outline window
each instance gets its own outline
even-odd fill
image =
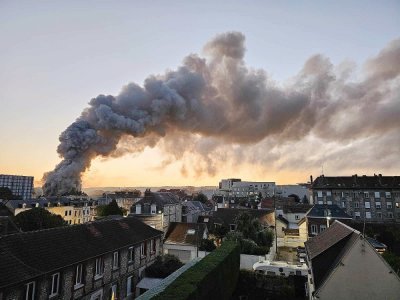
[[[117,269],[119,266],[119,255],[118,251],[117,251],[113,253],[113,269]]]
[[[230,231],[234,231],[236,229],[236,225],[234,224],[230,224]]]
[[[371,212],[366,212],[366,217],[367,219],[371,219]]]
[[[376,215],[378,219],[382,219],[382,213],[381,212],[377,212]]]
[[[156,251],[156,239],[153,239],[152,242],[152,248],[151,248],[153,253],[157,252]]]
[[[392,212],[388,212],[387,215],[388,218],[393,218],[393,213]]]
[[[346,202],[344,201],[342,201],[342,208],[345,208],[346,206]]]
[[[295,220],[300,220],[300,216],[299,215],[295,215]]]
[[[365,202],[365,208],[369,209],[370,207],[370,202]]]
[[[58,294],[59,292],[59,283],[60,273],[56,273],[52,275],[52,281],[51,292],[50,296],[53,296]]]
[[[277,274],[273,271],[267,271],[267,273],[265,274],[270,275],[275,275]]]
[[[69,213],[70,217],[72,213],[70,209]]]
[[[311,233],[313,234],[317,234],[318,233],[317,226],[318,225],[311,225]]]
[[[327,191],[327,196],[331,196],[331,191]]]
[[[354,205],[355,208],[359,208],[359,203],[357,202],[355,202]]]
[[[328,200],[327,203],[328,205],[332,205],[332,201],[330,200]]]
[[[65,216],[67,216],[68,215],[68,211],[65,211]]]
[[[134,278],[133,276],[129,276],[127,279],[127,296],[131,295],[133,292],[134,282]]]
[[[369,198],[369,192],[364,192],[364,198]]]
[[[98,257],[100,258],[96,258],[95,267],[95,276],[99,277],[100,276],[103,274],[103,261],[102,257]]]
[[[324,232],[322,231],[326,230],[327,226],[326,228],[326,225],[320,225],[320,232]]]
[[[128,262],[133,262],[134,260],[134,247],[129,247],[128,252]]]
[[[319,200],[318,203],[319,204],[324,204],[323,201]]]
[[[399,208],[400,207],[400,203],[398,202],[396,202],[395,206],[396,204],[396,208]]]
[[[34,300],[35,298],[35,282],[29,282],[29,283],[25,285],[25,300]]]
[[[140,249],[140,253],[141,257],[144,257],[146,252],[145,248],[146,242],[144,242],[143,244],[142,242]]]
[[[118,287],[117,283],[115,283],[111,286],[110,291],[110,298],[109,298],[110,300],[115,299],[119,299],[118,294]]]
[[[388,202],[386,203],[387,205],[387,209],[392,209],[392,202]]]
[[[80,286],[81,286],[83,282],[82,279],[82,264],[78,264],[76,267],[75,274],[75,287]]]
[[[377,198],[375,199],[380,198],[380,192],[374,192],[374,197]]]
[[[322,191],[318,191],[317,194],[318,197],[322,197]]]
[[[375,205],[376,209],[381,209],[381,202],[375,202]]]
[[[355,218],[358,219],[360,218],[360,212],[355,212]]]
[[[391,193],[389,192],[385,192],[385,197],[387,198],[391,198]]]

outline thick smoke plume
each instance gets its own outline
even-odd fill
[[[249,163],[264,164],[269,159],[278,159],[290,150],[286,145],[296,145],[303,151],[281,163],[280,167],[295,166],[301,161],[313,164],[319,164],[321,157],[312,156],[313,150],[305,148],[301,141],[320,141],[318,146],[327,150],[324,159],[330,158],[343,164],[341,153],[349,155],[349,145],[367,145],[372,136],[384,140],[385,156],[399,157],[400,101],[400,40],[393,41],[375,57],[366,62],[361,80],[354,81],[352,68],[345,65],[334,67],[327,58],[317,54],[306,61],[302,70],[283,87],[275,84],[267,75],[265,71],[248,68],[244,62],[245,47],[243,34],[234,32],[219,35],[204,47],[205,59],[195,54],[185,58],[182,66],[161,76],[149,76],[142,87],[134,83],[127,84],[118,96],[101,95],[91,100],[79,118],[60,135],[60,144],[57,150],[62,159],[52,172],[45,173],[43,189],[46,195],[58,195],[81,189],[81,176],[90,166],[92,160],[98,156],[108,157],[122,155],[125,151],[140,152],[147,146],[153,147],[158,144],[174,157],[181,158],[189,151],[201,156],[198,172],[215,173],[215,162],[229,156],[241,159],[245,157]],[[329,143],[343,146],[336,152],[327,146]],[[182,174],[188,172],[183,165]]]

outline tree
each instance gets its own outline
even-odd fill
[[[206,195],[200,192],[201,193],[199,193],[194,197],[194,201],[198,201],[202,203],[207,203],[208,201],[208,199]]]
[[[123,209],[119,207],[115,199],[114,199],[107,205],[102,205],[97,207],[97,215],[102,217],[112,215],[121,215],[121,217],[124,213]]]
[[[383,257],[386,261],[399,276],[400,274],[400,257],[395,255],[393,252],[392,252],[387,251],[383,253]]]
[[[271,246],[273,241],[274,236],[272,230],[264,229],[258,219],[253,217],[247,212],[243,212],[238,215],[236,219],[236,223],[237,227],[235,233],[230,233],[227,235],[227,239],[235,240],[239,242],[241,247],[241,253],[247,254],[262,255],[266,254]]]
[[[31,231],[52,228],[66,226],[67,224],[62,218],[61,216],[50,213],[46,209],[42,208],[33,208],[22,212],[15,216],[14,221],[19,228],[23,231]]]
[[[216,241],[218,245],[220,245],[222,240],[228,232],[229,231],[227,227],[223,225],[216,225],[214,224],[215,227],[214,228],[210,230],[210,234],[211,233],[216,237]]]
[[[22,198],[19,196],[17,196],[13,194],[11,190],[7,187],[0,187],[0,199],[7,200],[19,200]]]
[[[236,224],[237,226],[236,230],[242,233],[245,239],[249,239],[256,240],[257,236],[257,232],[261,231],[262,227],[258,219],[257,218],[253,218],[249,213],[245,212],[238,214],[236,218]]]
[[[200,245],[199,250],[204,251],[210,252],[214,250],[216,247],[213,239],[202,239]]]
[[[145,269],[145,273],[147,277],[160,278],[165,278],[178,269],[183,266],[183,264],[176,256],[168,254],[167,254],[163,256],[157,256],[154,263]]]

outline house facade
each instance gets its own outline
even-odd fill
[[[326,231],[306,242],[307,263],[310,270],[307,285],[308,297],[310,300],[319,299],[323,300],[328,299],[399,299],[400,291],[400,278],[368,241],[361,233],[346,225],[336,220]]]
[[[170,222],[182,222],[182,205],[179,199],[176,195],[171,193],[157,192],[152,192],[149,190],[145,190],[144,197],[131,207],[131,215],[132,215],[140,219],[145,223],[150,226],[164,232],[168,229]]]
[[[314,204],[336,204],[342,208],[356,221],[361,221],[381,223],[400,222],[400,176],[383,176],[380,174],[372,176],[359,176],[356,174],[352,176],[330,177],[322,175],[315,179],[312,183],[309,190],[310,202]]]
[[[162,232],[152,228],[132,217],[115,220],[99,221],[86,224],[15,234],[4,236],[0,239],[0,251],[2,255],[0,262],[0,299],[22,299],[26,300],[45,299],[119,299],[140,294],[135,285],[140,279],[145,268],[154,261],[156,256],[162,253]]]
[[[171,254],[176,256],[182,261],[180,262],[186,263],[199,256],[199,250],[200,244],[202,239],[208,239],[208,232],[207,228],[205,224],[185,223],[171,222],[167,232],[165,236],[164,245],[164,254]]]
[[[43,198],[23,200],[11,200],[6,203],[6,205],[13,214],[15,216],[24,211],[39,207],[47,210],[51,213],[61,216],[67,224],[72,225],[85,223],[93,221],[97,215],[96,213],[97,201],[90,199],[77,199],[66,197],[50,197],[48,198]]]
[[[349,224],[351,223],[352,219],[343,209],[336,205],[330,205],[316,204],[307,212],[304,218],[299,221],[298,226],[299,234],[302,239],[306,240],[319,234],[323,232],[336,220],[338,220],[344,223]]]

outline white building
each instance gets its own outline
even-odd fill
[[[27,199],[31,199],[34,191],[33,183],[34,181],[34,177],[32,176],[7,175],[2,174],[0,174],[0,187],[6,187],[10,189],[13,194],[13,195],[21,197],[23,200]]]
[[[219,189],[217,190],[217,194],[232,197],[238,197],[236,198],[245,197],[257,196],[261,193],[262,197],[271,196],[275,195],[275,190],[276,186],[275,182],[265,182],[247,181],[243,181],[240,179],[222,179],[219,184]]]

